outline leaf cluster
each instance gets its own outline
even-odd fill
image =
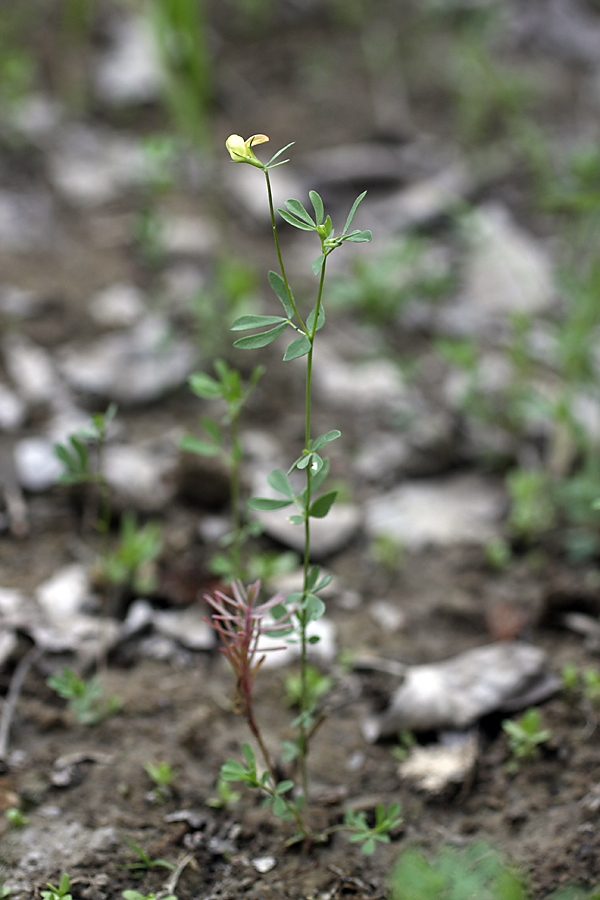
[[[347,810],[344,820],[344,828],[352,832],[349,838],[350,843],[361,843],[361,852],[365,855],[371,855],[375,852],[376,842],[389,843],[390,839],[390,833],[400,826],[403,820],[400,814],[400,806],[396,803],[392,803],[387,810],[383,804],[377,804],[375,818],[375,823],[372,827],[367,823],[366,813],[362,811]]]
[[[87,681],[81,678],[72,670],[65,667],[59,674],[49,676],[46,682],[48,686],[67,702],[68,708],[77,722],[84,725],[95,725],[102,721],[108,716],[118,711],[121,705],[120,700],[116,697],[105,700],[102,686],[98,676],[93,677]]]

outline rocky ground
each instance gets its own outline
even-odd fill
[[[214,79],[206,148],[192,152],[147,137],[171,132],[159,100],[161,78],[143,22],[128,6],[100,3],[91,41],[64,51],[33,29],[28,35],[44,62],[44,78],[5,113],[0,136],[0,617],[0,763],[0,807],[20,810],[25,821],[0,820],[0,875],[10,898],[30,898],[68,872],[75,900],[116,900],[126,888],[191,898],[375,899],[388,896],[391,866],[408,846],[431,852],[487,841],[524,872],[536,898],[568,885],[596,886],[599,870],[598,683],[600,579],[594,517],[567,522],[534,508],[530,530],[514,522],[505,473],[546,463],[556,475],[577,470],[577,447],[540,402],[527,415],[515,412],[524,385],[549,403],[560,396],[570,282],[558,277],[580,237],[579,221],[551,208],[549,194],[575,190],[563,157],[595,144],[600,79],[600,17],[595,3],[434,4],[381,3],[377,9],[281,1],[267,23],[214,9],[209,30]],[[269,134],[273,151],[292,140],[291,163],[273,172],[276,204],[318,189],[339,229],[356,194],[369,190],[355,223],[373,231],[373,244],[346,247],[333,257],[325,302],[328,319],[314,350],[314,433],[341,429],[329,455],[339,500],[314,533],[314,558],[333,576],[313,665],[330,680],[310,762],[315,826],[339,824],[348,808],[364,812],[371,822],[378,802],[401,804],[403,825],[370,857],[340,834],[308,852],[283,846],[289,831],[247,791],[224,802],[217,789],[219,768],[247,739],[244,721],[233,712],[233,682],[206,623],[204,594],[220,584],[210,567],[230,520],[227,477],[219,462],[181,451],[184,434],[201,435],[200,418],[224,412],[190,392],[187,377],[224,357],[247,377],[259,362],[267,367],[243,414],[244,489],[261,493],[272,468],[287,468],[303,447],[303,360],[282,364],[280,345],[248,353],[231,350],[230,322],[244,312],[278,313],[264,275],[276,265],[261,173],[229,162],[223,142],[230,132]],[[134,512],[140,525],[160,524],[161,551],[143,573],[151,580],[117,590],[98,574],[102,542],[94,531],[97,492],[62,485],[55,450],[112,402],[119,408],[108,430],[103,463],[113,507],[108,550],[117,548],[121,515]],[[252,564],[270,591],[295,589],[299,546],[282,513],[263,516],[263,533],[251,543]],[[257,681],[256,707],[274,756],[291,736],[285,679],[298,671],[293,652],[271,653]],[[65,667],[102,682],[99,721],[85,725],[46,682]],[[515,763],[503,722],[536,707],[547,738],[532,758]],[[282,229],[282,242],[297,295],[308,305],[313,287],[311,237]],[[597,372],[569,392],[571,418],[592,447],[598,439]],[[163,762],[173,767],[173,784],[158,792],[145,768]],[[83,111],[64,88],[70,65],[87,97]]]

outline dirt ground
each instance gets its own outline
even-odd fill
[[[559,690],[539,708],[551,736],[536,758],[509,772],[509,748],[498,712],[476,724],[477,761],[467,780],[436,793],[426,792],[399,774],[394,740],[368,745],[360,729],[364,715],[385,704],[400,677],[353,667],[352,661],[367,656],[413,664],[443,659],[497,638],[496,597],[509,597],[509,607],[526,611],[516,634],[546,651],[551,672],[559,677],[564,665],[595,669],[598,649],[564,627],[565,612],[600,617],[600,573],[596,559],[575,566],[551,545],[516,553],[506,570],[492,570],[481,547],[463,544],[407,551],[395,572],[377,569],[366,534],[360,530],[349,545],[328,559],[325,565],[359,601],[348,604],[335,595],[326,612],[338,631],[336,660],[320,666],[333,679],[329,715],[315,739],[310,762],[315,821],[322,828],[340,822],[348,806],[372,815],[378,802],[401,804],[403,823],[391,840],[367,858],[341,834],[309,852],[283,847],[289,831],[248,791],[225,809],[209,805],[223,760],[238,757],[247,735],[244,721],[232,711],[232,678],[218,652],[181,650],[163,659],[149,657],[143,635],[124,643],[97,664],[106,695],[121,698],[120,712],[91,727],[75,723],[45,679],[57,662],[42,655],[27,672],[10,731],[10,761],[0,779],[0,809],[21,808],[29,823],[20,829],[0,819],[0,876],[18,900],[39,896],[45,884],[68,871],[75,900],[116,900],[127,887],[146,893],[170,889],[181,900],[343,900],[375,900],[388,896],[390,868],[404,847],[418,846],[429,852],[485,839],[523,870],[539,900],[563,885],[595,886],[600,882],[600,732],[597,707]],[[238,34],[215,16],[217,99],[210,123],[217,147],[229,133],[269,132],[273,149],[296,139],[298,159],[311,150],[379,138],[369,81],[354,31],[318,5],[303,17],[294,3],[282,4],[277,25],[262,34]],[[1,280],[44,298],[39,314],[18,324],[19,331],[49,351],[100,334],[86,313],[85,298],[114,281],[130,280],[150,291],[162,269],[145,265],[132,243],[96,241],[101,218],[132,214],[140,200],[134,194],[94,211],[57,200],[61,239],[50,248],[0,252]],[[81,559],[81,547],[94,548],[94,538],[82,531],[80,508],[69,493],[59,486],[39,494],[25,492],[29,529],[24,537],[0,533],[0,586],[30,594],[62,565]],[[161,562],[161,587],[150,600],[157,609],[199,604],[212,583],[207,563],[215,547],[198,537],[197,523],[211,511],[179,494],[160,514],[168,547]],[[300,413],[290,407],[303,390],[300,370],[282,374],[276,353],[266,353],[269,369],[248,413],[245,425],[272,435],[294,458]],[[252,229],[233,207],[222,184],[191,197],[175,189],[168,201],[172,209],[189,209],[211,219],[235,253],[274,267],[268,229]],[[586,119],[586,67],[543,51],[518,61],[552,75],[555,91],[545,93],[549,131],[570,130],[573,118]],[[412,126],[446,141],[454,125],[443,115],[444,91],[433,83],[428,59],[445,40],[441,29],[418,67],[418,54],[405,34],[397,38],[410,70]],[[119,412],[129,437],[155,436],[173,427],[193,430],[199,417],[199,404],[184,385],[157,404]],[[371,416],[331,409],[317,397],[316,423],[341,429],[345,443],[334,454],[335,477],[345,478],[355,499],[367,499],[371,488],[359,482],[348,462],[359,435],[373,425]],[[256,708],[275,756],[294,713],[285,704],[284,677],[293,667],[264,669],[257,681]],[[43,154],[31,148],[21,152],[4,141],[2,166],[6,184],[45,190]],[[503,198],[543,235],[548,220],[533,207],[520,173],[513,170],[487,188],[487,199]],[[166,760],[177,772],[170,790],[157,798],[143,766]],[[387,338],[394,354],[408,346],[428,350],[427,334],[408,334],[396,323]],[[16,438],[44,430],[44,410],[33,412],[17,434],[0,434],[3,455]],[[22,634],[20,647],[0,673],[0,686],[5,696],[31,640]],[[117,122],[124,134],[151,130],[156,109]],[[378,616],[376,603],[384,600],[403,617],[400,629],[390,631]],[[177,868],[130,868],[141,861],[128,841]],[[307,77],[309,59],[323,64]],[[248,367],[247,358],[232,354],[235,364]],[[260,547],[271,550],[278,545],[262,537]],[[91,122],[110,115],[102,111],[89,114]],[[351,321],[351,335],[364,327]]]

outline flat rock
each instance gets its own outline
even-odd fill
[[[147,312],[146,299],[144,293],[133,284],[125,282],[115,282],[96,294],[90,301],[90,312],[93,319],[102,326],[110,328],[121,328],[133,325],[141,319]]]
[[[541,243],[516,223],[507,208],[497,203],[491,203],[477,209],[468,220],[468,251],[464,268],[462,290],[458,300],[454,299],[440,314],[439,322],[456,334],[478,334],[496,326],[498,322],[508,324],[512,315],[519,313],[532,316],[550,311],[556,296],[551,258]]]
[[[499,534],[499,523],[505,507],[505,496],[503,486],[498,480],[478,475],[462,475],[411,481],[367,502],[365,510],[365,528],[371,538],[384,534],[397,540],[408,549],[416,549],[429,545],[451,545],[463,543],[486,544]]]
[[[410,393],[404,382],[403,377],[397,365],[391,359],[380,359],[357,362],[348,362],[336,355],[334,350],[322,340],[319,350],[319,365],[315,367],[314,377],[315,391],[329,404],[338,409],[398,411],[410,409]]]
[[[46,437],[35,437],[23,438],[15,443],[13,454],[15,468],[19,484],[28,491],[35,492],[43,492],[54,486],[65,469],[56,457],[53,442]]]
[[[190,607],[182,610],[170,610],[153,613],[152,620],[155,629],[161,634],[176,640],[185,647],[192,650],[209,650],[216,644],[216,633],[204,620],[201,610],[197,607]]]
[[[107,129],[102,130],[79,126],[71,126],[61,131],[60,138],[49,157],[49,174],[54,187],[69,202],[82,207],[91,207],[103,204],[115,199],[124,191],[142,182],[145,176],[146,164],[143,148],[139,141],[135,141]]]
[[[362,524],[363,518],[361,509],[355,504],[334,504],[325,519],[311,519],[311,560],[318,561],[334,554],[346,546],[357,533]],[[304,551],[304,527],[291,524],[283,511],[262,511],[255,514],[268,536],[300,553]]]
[[[61,371],[71,387],[84,393],[111,399],[124,406],[142,405],[153,402],[184,383],[197,362],[197,352],[192,340],[173,336],[168,323],[162,316],[148,316],[129,330],[107,334],[86,348],[64,348],[60,364]]]
[[[442,793],[449,787],[462,784],[473,772],[477,758],[478,740],[476,734],[460,734],[454,740],[442,743],[413,747],[408,758],[399,765],[398,773],[402,780],[410,780],[421,790],[434,795]]]
[[[369,741],[392,736],[403,730],[419,732],[458,729],[466,729],[483,716],[497,710],[522,708],[531,703],[534,693],[538,701],[554,693],[558,682],[548,676],[544,650],[523,642],[514,641],[496,643],[478,647],[441,662],[407,667],[403,682],[393,695],[389,705],[382,715],[368,717],[363,723],[363,733]]]
[[[163,75],[155,41],[152,34],[149,17],[131,15],[129,16],[114,16],[110,24],[110,39],[108,47],[98,58],[95,69],[94,82],[95,90],[99,99],[108,105],[119,107],[144,103],[155,100],[160,93],[163,80]]]

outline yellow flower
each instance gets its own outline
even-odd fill
[[[253,151],[253,145],[268,142],[269,138],[263,134],[256,134],[245,140],[240,135],[234,134],[229,136],[226,142],[226,146],[233,162],[240,163],[247,163],[259,168],[263,168],[263,164],[258,160]]]

